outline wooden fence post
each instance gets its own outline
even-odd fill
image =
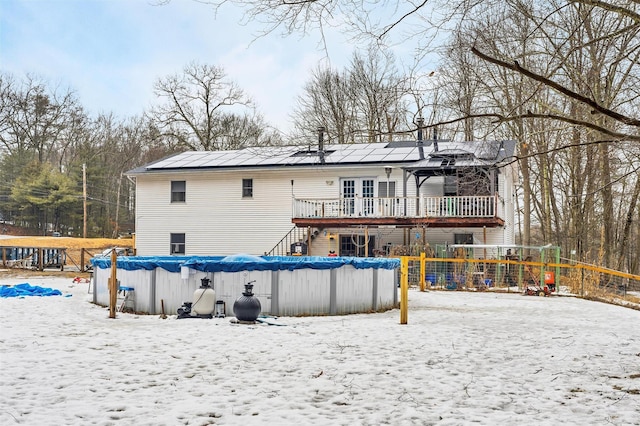
[[[420,291],[424,292],[426,289],[426,254],[423,252],[421,252],[420,257]]]
[[[114,248],[111,253],[111,275],[109,279],[109,318],[116,318],[117,291],[118,290],[117,275],[117,256],[116,251]]]
[[[408,324],[408,257],[402,255],[401,260],[401,283],[400,306],[400,324]]]

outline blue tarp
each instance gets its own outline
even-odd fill
[[[134,256],[117,258],[117,268],[127,270],[152,270],[156,268],[161,268],[171,272],[179,272],[182,266],[204,272],[229,272],[248,271],[281,270],[314,269],[319,270],[340,268],[345,265],[350,265],[358,269],[397,269],[400,265],[399,259],[342,257],[298,256],[271,256],[234,255],[226,257],[218,256],[172,256],[152,257]],[[110,258],[98,258],[90,260],[93,266],[100,269],[107,269],[111,267]]]
[[[184,263],[194,258],[190,256],[119,256],[117,259],[117,268],[131,271],[136,270],[152,270],[156,268],[161,268],[171,272],[179,272]],[[103,269],[107,269],[111,268],[111,261],[109,257],[103,258],[91,258],[91,262],[94,268]],[[217,261],[223,259],[223,256],[205,257],[211,261]]]
[[[56,289],[46,288],[38,286],[32,286],[26,282],[21,284],[17,284],[13,286],[4,285],[0,286],[0,297],[6,298],[11,297],[38,296],[50,296],[63,295],[60,291]]]

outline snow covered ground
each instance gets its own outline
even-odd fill
[[[71,278],[0,278],[0,284],[28,283],[62,290],[63,296],[0,299],[0,425],[313,425],[471,425],[640,425],[640,311],[568,297],[531,297],[514,294],[410,291],[409,325],[399,325],[399,310],[376,314],[276,319],[282,326],[230,324],[229,319],[178,319],[118,313],[116,320],[108,318],[108,309],[90,304],[86,283],[73,283]]]

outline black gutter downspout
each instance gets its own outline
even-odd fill
[[[325,129],[325,128],[321,126],[319,127],[318,128],[318,152],[319,160],[321,164],[325,164],[325,158],[324,141],[323,136]]]
[[[438,152],[437,134],[437,127],[434,127],[433,130],[433,136],[434,152]]]
[[[417,120],[418,127],[417,136],[418,140],[417,142],[419,153],[419,160],[425,160],[424,154],[423,139],[423,131],[422,127],[424,123],[424,119],[420,116]],[[420,208],[420,188],[418,184],[418,180],[419,180],[418,176],[414,172],[414,176],[416,181],[416,194],[417,198],[416,205],[416,215],[418,215]]]
[[[424,155],[423,140],[423,126],[424,120],[421,116],[417,120],[417,127],[418,125],[417,134],[417,144],[419,152],[419,157],[420,161],[425,159]]]
[[[403,195],[404,203],[402,215],[405,217],[407,216],[407,182],[409,177],[407,174],[407,170],[403,168]]]

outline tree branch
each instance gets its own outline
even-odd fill
[[[429,0],[423,0],[422,3],[414,7],[414,9],[406,13],[398,19],[389,25],[384,30],[378,37],[379,39],[383,38],[398,25],[407,18],[416,12],[427,4]]]
[[[578,3],[598,7],[607,10],[629,17],[635,21],[640,23],[640,14],[637,13],[628,8],[621,6],[615,5],[604,1],[598,0],[573,0],[574,3]]]
[[[616,140],[640,141],[640,135],[635,135],[624,133],[616,132],[604,127],[594,124],[594,123],[554,114],[542,114],[527,112],[527,113],[510,116],[506,116],[496,113],[472,114],[444,121],[422,126],[421,129],[428,129],[436,127],[455,123],[469,119],[476,118],[494,118],[493,123],[500,123],[522,119],[537,118],[554,120],[568,123],[574,125],[589,128],[611,137]],[[415,131],[411,130],[408,133]]]
[[[640,127],[640,120],[626,116],[617,112],[604,107],[593,100],[569,89],[554,81],[548,78],[538,74],[523,67],[515,60],[512,64],[490,56],[482,52],[473,46],[471,51],[480,58],[503,68],[509,69],[526,76],[547,86],[552,88],[568,97],[576,100],[593,108],[595,112],[598,112],[626,125]]]

